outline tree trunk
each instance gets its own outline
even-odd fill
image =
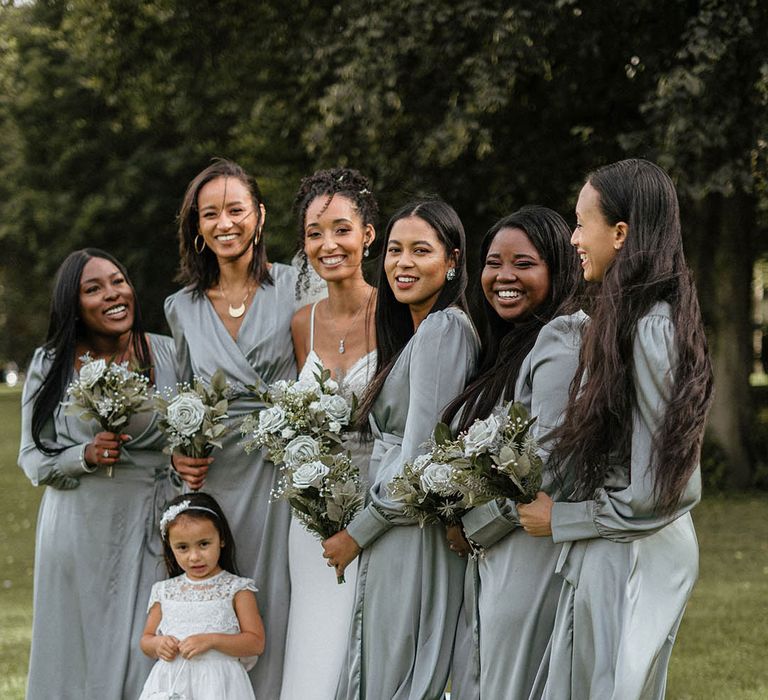
[[[752,302],[751,287],[755,254],[755,201],[748,195],[738,193],[727,197],[712,194],[692,207],[692,217],[695,227],[696,252],[690,256],[696,272],[704,317],[709,329],[709,340],[715,378],[715,397],[709,420],[709,432],[723,450],[728,460],[728,487],[743,489],[752,484],[754,463],[751,447],[752,413],[749,379],[752,363]]]

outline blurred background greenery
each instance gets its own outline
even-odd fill
[[[767,251],[768,173],[768,10],[763,0],[637,0],[631,3],[593,0],[392,0],[382,4],[363,0],[216,0],[0,0],[0,366],[12,361],[22,368],[45,333],[51,277],[66,253],[89,244],[109,250],[129,266],[152,330],[163,331],[162,300],[173,289],[176,264],[175,217],[186,183],[215,156],[233,157],[257,175],[266,196],[270,256],[285,261],[296,249],[292,199],[301,177],[320,167],[350,164],[372,177],[385,217],[407,197],[427,192],[439,194],[457,208],[475,245],[492,221],[525,203],[541,203],[561,211],[569,221],[584,174],[600,164],[632,155],[655,159],[672,173],[681,195],[687,254],[696,275],[716,367],[717,399],[711,416],[707,479],[739,489],[768,482],[768,431],[757,410],[766,402],[766,380],[768,361]]]
[[[270,258],[288,261],[297,245],[292,199],[301,177],[320,167],[352,165],[372,178],[384,218],[407,197],[435,192],[454,205],[465,223],[471,247],[495,219],[528,202],[550,205],[572,221],[575,198],[586,171],[629,155],[650,158],[670,170],[680,193],[687,255],[697,279],[716,372],[716,399],[702,461],[708,491],[763,489],[768,485],[768,235],[768,8],[762,0],[634,0],[506,0],[355,0],[153,0],[0,0],[0,370],[24,366],[45,335],[52,274],[68,251],[89,245],[106,248],[129,266],[150,330],[165,331],[161,302],[176,286],[175,216],[187,181],[216,155],[234,158],[257,176],[267,200]],[[703,576],[695,597],[681,633],[679,658],[688,654],[713,672],[691,668],[689,679],[737,678],[745,693],[689,694],[680,661],[673,663],[673,697],[768,698],[765,673],[752,667],[741,625],[766,619],[766,506],[761,490],[704,503],[696,512],[702,538]],[[3,628],[0,695],[19,673],[3,673],[25,656],[34,517],[39,491],[24,486],[15,462],[17,395],[0,395],[1,456],[0,560],[3,564]]]

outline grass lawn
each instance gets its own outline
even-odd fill
[[[673,654],[667,696],[668,700],[765,700],[768,696],[768,544],[768,496],[709,497],[693,512],[701,548],[701,575],[683,622]],[[35,520],[42,489],[32,488],[16,465],[19,424],[19,392],[0,389],[0,591],[0,700],[23,699],[30,634],[33,556]]]

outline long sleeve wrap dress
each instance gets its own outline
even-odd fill
[[[31,423],[35,395],[50,370],[52,358],[40,347],[31,360],[22,398],[22,425],[19,464],[33,484],[45,486],[37,521],[34,578],[34,611],[27,700],[119,700],[137,697],[153,664],[138,648],[146,617],[146,602],[153,583],[166,575],[157,523],[166,502],[178,492],[169,479],[169,459],[162,451],[164,440],[153,413],[137,413],[123,430],[134,438],[122,447],[120,461],[114,466],[112,478],[103,468],[87,472],[81,457],[86,446],[101,429],[96,421],[85,421],[58,408],[41,433],[44,444],[65,449],[51,456],[40,451],[33,441]],[[154,367],[154,383],[160,388],[174,388],[177,380],[172,339],[152,334],[148,335]]]
[[[669,657],[682,616],[698,574],[698,546],[690,511],[700,500],[701,482],[698,466],[690,478],[674,514],[659,514],[653,487],[652,455],[654,437],[663,421],[671,393],[676,363],[675,332],[668,303],[658,303],[639,321],[633,347],[635,406],[632,416],[631,456],[627,462],[615,459],[605,484],[590,501],[555,503],[552,514],[553,540],[564,545],[557,570],[564,579],[552,639],[549,677],[544,697],[548,700],[602,698],[606,700],[661,700],[664,696]]]
[[[464,312],[452,307],[428,315],[398,357],[372,409],[371,424],[375,439],[369,472],[372,484],[369,503],[348,526],[348,532],[363,549],[359,562],[356,595],[348,653],[336,697],[340,700],[363,698],[370,700],[431,700],[442,697],[447,680],[463,586],[464,563],[448,550],[443,526],[430,525],[422,528],[403,514],[400,505],[388,499],[387,485],[407,462],[422,452],[445,406],[460,392],[475,370],[479,345],[473,326]]]
[[[465,645],[456,652],[452,674],[456,700],[539,697],[546,674],[545,655],[553,626],[562,579],[554,574],[561,546],[546,538],[533,538],[520,528],[515,501],[499,499],[469,511],[462,521],[466,536],[483,548],[483,556],[468,563],[463,615],[473,626],[474,647]],[[515,387],[514,400],[521,403],[536,420],[530,431],[540,446],[539,453],[544,462],[542,489],[555,499],[561,496],[547,465],[552,432],[561,422],[568,403],[569,386],[577,368],[582,325],[587,316],[580,313],[556,318],[541,329],[533,348],[521,365]],[[474,657],[479,659],[479,668],[470,664]]]
[[[248,455],[238,443],[242,440],[238,425],[246,415],[263,407],[248,386],[264,391],[269,384],[281,379],[295,379],[297,373],[290,329],[290,324],[296,305],[295,292],[296,272],[294,268],[276,263],[270,268],[274,284],[264,284],[256,291],[243,319],[237,338],[233,340],[206,295],[194,295],[190,289],[182,289],[166,299],[165,312],[176,346],[182,376],[186,379],[196,376],[208,380],[218,368],[222,369],[234,392],[228,411],[228,423],[233,430],[224,438],[222,450],[215,449],[203,489],[219,502],[231,526],[237,549],[237,561],[241,574],[256,581],[259,605],[266,632],[266,648],[255,667],[249,672],[257,698],[279,698],[288,615],[290,590],[288,563],[288,539],[290,512],[287,502],[271,502],[270,494],[279,482],[279,471],[261,450]]]

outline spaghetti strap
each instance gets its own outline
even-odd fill
[[[310,324],[310,351],[314,351],[314,328],[315,312],[317,305],[321,302],[319,301],[314,302],[311,309]]]

